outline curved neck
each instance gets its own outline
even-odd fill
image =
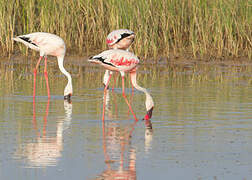
[[[139,86],[136,81],[136,71],[132,72],[130,74],[132,84],[134,87],[135,88],[140,91],[144,92],[146,96],[146,103],[145,101],[147,111],[150,109],[154,106],[154,104],[153,100],[151,96],[145,88]]]
[[[58,63],[58,65],[61,72],[66,76],[67,76],[68,80],[67,86],[65,88],[64,95],[68,95],[70,92],[72,95],[72,79],[70,73],[67,72],[63,65],[64,60],[64,56],[59,56],[57,57]]]

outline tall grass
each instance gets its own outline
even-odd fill
[[[184,52],[190,54],[195,57],[212,57],[216,58],[225,57],[252,57],[252,4],[250,0],[244,0],[240,1],[234,0],[181,0],[177,1],[171,0],[108,0],[104,1],[96,0],[78,0],[74,1],[56,0],[27,0],[23,1],[13,0],[0,0],[0,49],[2,55],[7,55],[14,52],[14,46],[11,38],[16,35],[38,31],[42,31],[54,33],[62,37],[66,42],[68,53],[84,55],[100,51],[106,48],[105,38],[110,31],[120,28],[127,28],[133,30],[136,34],[136,39],[132,50],[138,55],[144,57],[149,57],[168,56],[173,53],[177,56],[182,56]]]

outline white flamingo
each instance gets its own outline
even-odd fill
[[[35,98],[36,80],[36,76],[38,67],[43,56],[45,60],[45,64],[44,73],[46,81],[48,96],[49,99],[50,97],[50,93],[48,80],[47,67],[47,55],[49,55],[56,56],[58,61],[58,65],[61,72],[67,77],[68,81],[68,82],[64,90],[64,99],[70,99],[71,96],[73,92],[72,87],[72,80],[71,76],[65,69],[63,65],[64,58],[66,50],[65,44],[63,40],[63,39],[56,35],[50,33],[40,32],[36,32],[34,33],[18,36],[12,39],[19,42],[21,42],[24,44],[28,47],[36,51],[40,51],[40,57],[38,61],[34,70],[34,81],[33,98]]]
[[[152,98],[151,96],[146,89],[139,86],[136,81],[136,66],[138,65],[139,61],[138,57],[136,56],[132,53],[128,51],[116,49],[110,49],[112,50],[107,50],[101,53],[90,58],[89,61],[95,63],[99,64],[103,66],[107,69],[111,71],[119,71],[122,77],[122,93],[135,119],[137,120],[137,119],[131,107],[126,98],[124,87],[124,79],[125,73],[129,72],[132,84],[137,90],[144,92],[146,96],[146,100],[145,102],[147,113],[144,118],[145,120],[149,120],[152,116],[152,112],[154,107],[154,103]],[[111,73],[108,78],[107,84],[105,85],[104,94],[104,99],[106,99],[106,90],[110,79],[112,75]],[[103,119],[104,121],[105,105],[105,101],[103,104]]]
[[[126,29],[117,29],[119,30],[115,30],[108,34],[107,39],[106,37],[106,42],[110,50],[111,49],[121,49],[129,51],[128,50],[128,49],[133,42],[135,37],[135,33],[133,31]],[[112,72],[108,70],[106,70],[103,78],[103,82],[104,86],[106,85],[108,80],[110,72],[112,75]]]

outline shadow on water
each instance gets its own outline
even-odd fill
[[[135,121],[122,95],[121,80],[120,76],[113,76],[116,81],[111,81],[110,85],[113,89],[108,90],[105,102],[105,122],[102,121],[103,103],[103,88],[102,81],[104,69],[99,66],[88,64],[84,58],[65,58],[65,67],[71,74],[73,78],[73,91],[72,104],[63,100],[63,92],[67,81],[64,75],[59,72],[56,59],[50,58],[48,62],[48,73],[51,92],[51,100],[47,101],[47,93],[42,64],[37,75],[37,89],[35,102],[33,99],[33,68],[36,62],[36,58],[20,59],[0,60],[0,179],[103,179],[127,177],[129,179],[154,179],[158,176],[162,179],[169,177],[176,179],[244,179],[252,177],[251,167],[252,163],[251,155],[252,121],[251,105],[252,63],[220,62],[216,63],[208,62],[189,62],[161,61],[155,65],[150,62],[140,65],[137,78],[140,85],[148,89],[153,97],[155,104],[152,121],[140,121],[146,115],[144,94],[132,90],[129,79],[125,82],[127,99],[139,121]]]

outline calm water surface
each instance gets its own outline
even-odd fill
[[[33,69],[36,59],[31,58],[23,59],[0,60],[0,180],[54,179],[67,180],[119,178],[130,179],[178,179],[182,180],[195,179],[242,179],[252,179],[252,87],[252,65],[199,63],[186,63],[178,65],[171,62],[154,65],[140,65],[138,79],[139,85],[147,88],[152,95],[155,102],[155,106],[151,120],[153,129],[146,128],[146,124],[141,119],[145,116],[144,94],[136,91],[132,94],[129,81],[126,82],[126,92],[133,109],[140,121],[135,122],[121,94],[121,79],[116,77],[116,83],[112,80],[110,87],[115,86],[114,91],[109,91],[106,100],[106,119],[103,125],[102,120],[103,86],[101,82],[104,70],[98,66],[88,64],[84,59],[76,58],[67,58],[65,67],[73,75],[73,83],[74,93],[71,104],[63,100],[63,93],[67,80],[60,72],[55,59],[51,58],[49,65],[49,80],[52,98],[48,101],[42,63],[37,78],[37,96],[34,102],[32,97]]]

